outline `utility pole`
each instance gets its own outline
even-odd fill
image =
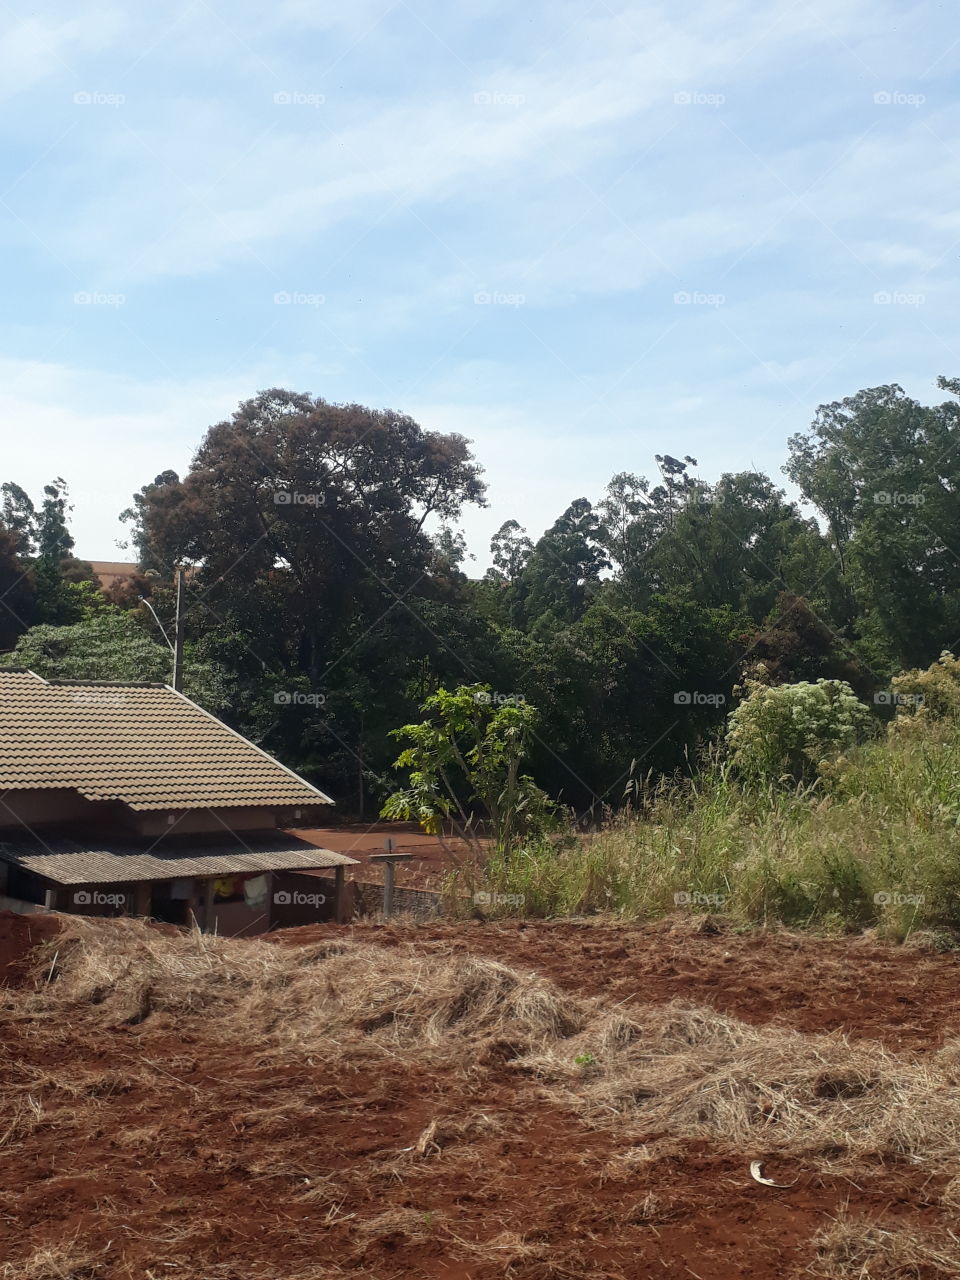
[[[182,691],[183,679],[183,656],[185,621],[183,602],[184,586],[183,566],[178,565],[175,570],[176,608],[175,617],[175,629],[173,687],[177,691]]]

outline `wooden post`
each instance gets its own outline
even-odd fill
[[[347,914],[345,866],[341,864],[336,866],[335,873],[336,924],[347,924]]]
[[[134,894],[134,904],[133,915],[140,917],[150,917],[152,910],[152,882],[146,881],[136,883]]]
[[[391,860],[386,860],[384,864],[384,879],[383,912],[384,916],[388,918],[392,916],[393,908],[394,881],[395,873],[395,863]]]

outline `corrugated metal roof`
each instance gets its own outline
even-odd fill
[[[26,789],[72,788],[91,801],[120,801],[139,811],[258,806],[271,808],[332,804],[330,798],[169,686],[114,682],[49,682],[26,670],[0,669],[0,793]]]
[[[15,833],[0,841],[0,859],[63,885],[75,885],[221,876],[288,870],[309,870],[356,864],[356,860],[329,850],[319,849],[289,837],[269,839],[236,837],[216,843],[138,845],[109,839],[79,840],[61,835],[43,836]]]

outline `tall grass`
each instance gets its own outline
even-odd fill
[[[607,911],[639,919],[681,910],[724,913],[743,923],[771,923],[844,929],[876,926],[883,934],[902,939],[919,928],[947,931],[960,927],[960,724],[953,720],[926,723],[921,730],[883,737],[827,764],[815,785],[759,792],[742,789],[720,758],[710,759],[697,779],[662,785],[647,796],[643,811],[617,816],[600,834],[552,838],[491,859],[482,873],[458,871],[454,889],[469,896],[480,889],[496,896],[494,910],[547,917]]]

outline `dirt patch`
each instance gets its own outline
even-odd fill
[[[893,1049],[933,1049],[960,1032],[960,953],[929,954],[857,937],[832,939],[761,930],[738,934],[720,922],[696,924],[686,918],[649,925],[590,922],[482,922],[306,927],[268,935],[272,942],[298,944],[337,935],[372,940],[383,946],[410,945],[427,954],[464,951],[490,956],[550,977],[563,989],[627,1007],[678,1000],[706,1004],[751,1023],[774,1023],[809,1032],[838,1030],[853,1036],[877,1038]]]
[[[399,1280],[630,1280],[645,1275],[712,1280],[798,1280],[819,1260],[832,1280],[863,1274],[861,1264],[892,1240],[938,1240],[954,1218],[940,1198],[955,1174],[949,1152],[897,1151],[888,1139],[858,1152],[855,1172],[819,1140],[815,1149],[778,1145],[775,1111],[745,1112],[752,1136],[746,1145],[732,1133],[697,1138],[696,1072],[690,1075],[686,1107],[652,1125],[644,1121],[646,1075],[667,1033],[690,1069],[702,1047],[704,1077],[743,1029],[670,1003],[665,985],[648,1003],[642,964],[656,931],[628,930],[600,973],[593,947],[613,948],[614,927],[472,925],[298,930],[278,940],[311,942],[292,951],[258,942],[168,936],[133,922],[68,920],[38,959],[60,952],[52,983],[0,992],[0,1276],[5,1280],[131,1280],[168,1275],[187,1280]],[[900,1059],[864,1042],[842,1072],[833,1065],[843,1041],[799,1037],[784,1063],[823,1057],[804,1108],[832,1108],[846,1126],[875,1124],[865,1098],[875,1058],[904,1091],[928,1062],[949,1089],[953,1059],[905,1052]],[[798,977],[805,960],[789,939],[769,939],[750,953],[767,995]],[[755,1008],[744,1039],[753,1044],[749,1079],[769,1091],[794,1087],[757,1055],[781,1052]],[[660,942],[694,971],[724,963],[718,937],[681,938],[664,929]],[[949,1255],[917,1243],[923,1269],[895,1273],[938,1280],[960,1273]],[[860,991],[879,1008],[885,998],[883,948],[871,947]],[[900,952],[889,958],[941,981],[948,958]],[[605,1114],[604,1072],[619,1054],[628,1066],[618,1076],[618,1111]],[[824,982],[857,956],[850,943],[819,971]],[[749,1176],[753,1159],[786,1188],[763,1187]],[[933,1141],[943,1142],[945,1110],[931,1104]],[[631,999],[607,998],[605,982],[629,981]],[[924,1046],[943,1040],[931,1015]],[[839,1218],[846,1224],[819,1246],[817,1238]],[[605,1028],[607,1048],[580,1040]],[[729,1072],[714,1092],[726,1106]],[[559,988],[539,975],[553,970],[563,976]],[[780,972],[788,951],[796,968]]]
[[[34,947],[56,936],[61,927],[56,916],[41,914],[22,915],[9,912],[0,912],[0,986],[19,987],[25,979],[32,963]]]

